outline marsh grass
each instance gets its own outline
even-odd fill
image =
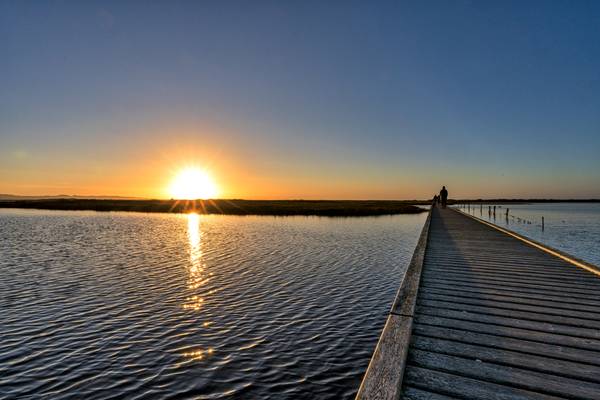
[[[22,200],[0,201],[0,208],[15,208],[61,210],[123,211],[140,212],[181,213],[196,212],[202,214],[259,215],[273,215],[277,216],[298,215],[306,215],[340,217],[389,215],[396,214],[414,214],[424,212],[423,208],[417,207],[418,201],[393,201],[377,200],[373,201],[341,200],[198,200],[119,200],[97,199],[41,199],[39,200]]]

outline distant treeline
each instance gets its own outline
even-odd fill
[[[413,201],[370,201],[306,200],[195,200],[121,200],[89,199],[42,199],[40,200],[20,200],[0,201],[0,208],[17,208],[59,210],[123,211],[141,212],[180,213],[196,212],[203,214],[260,215],[288,216],[293,215],[342,217],[359,216],[372,216],[398,214],[414,214],[427,211],[423,208],[417,207],[416,204],[429,204],[425,202]]]

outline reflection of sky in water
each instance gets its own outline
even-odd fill
[[[493,214],[493,203],[491,207],[492,213],[487,205],[473,205],[460,209],[465,212],[516,232],[596,265],[600,265],[600,204],[596,203],[530,203],[526,204],[496,204],[496,215]],[[544,217],[544,230],[542,230],[542,217]],[[508,208],[508,218],[505,216]]]

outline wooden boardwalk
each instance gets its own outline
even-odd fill
[[[406,278],[403,282],[358,395],[362,399],[400,398],[417,400],[426,399],[600,399],[600,278],[594,274],[454,210],[433,209],[421,239],[422,250],[417,247]]]

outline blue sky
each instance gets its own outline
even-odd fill
[[[600,197],[600,1],[501,1],[349,2],[345,1],[201,2],[94,2],[58,1],[34,2],[2,1],[0,9],[0,192],[31,194],[71,193],[158,196],[156,189],[167,175],[154,182],[145,175],[157,176],[157,159],[176,164],[178,156],[209,165],[232,197],[420,198],[434,193],[445,183],[456,197]]]

